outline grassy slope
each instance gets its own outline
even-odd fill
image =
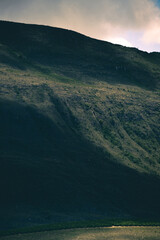
[[[124,239],[133,240],[133,239],[140,240],[148,240],[146,239],[158,240],[160,236],[160,228],[158,227],[118,227],[104,228],[100,227],[102,228],[94,228],[78,229],[62,230],[56,231],[42,232],[26,234],[20,234],[13,236],[9,236],[3,237],[0,239],[5,240],[34,240],[39,240],[43,239],[48,240],[53,240],[51,239],[60,240],[62,239],[67,240],[73,240],[78,239],[82,240],[99,239],[103,240],[107,239],[118,240]]]
[[[0,39],[0,51],[1,103],[0,108],[1,120],[1,157],[0,180],[2,196],[1,200],[1,228],[7,227],[29,225],[54,221],[102,218],[107,217],[145,217],[154,218],[159,216],[160,210],[159,203],[160,199],[159,130],[159,98],[158,83],[160,71],[159,63],[160,58],[158,53],[149,54],[141,52],[135,49],[130,49],[91,39],[70,31],[38,26],[34,26],[0,22],[2,33]]]
[[[134,229],[134,227],[141,227],[142,231],[143,229],[144,228],[152,230],[152,234],[154,232],[154,228],[158,230],[159,231],[160,222],[149,222],[142,220],[130,220],[112,219],[113,220],[109,219],[106,220],[95,220],[83,221],[75,222],[77,221],[71,222],[63,222],[54,224],[34,226],[30,227],[27,227],[19,229],[13,229],[4,231],[0,231],[0,236],[2,239],[6,237],[10,238],[9,236],[14,239],[18,236],[18,233],[22,238],[22,234],[29,234],[35,237],[34,233],[39,233],[36,235],[39,235],[44,236],[46,232],[47,233],[52,232],[49,234],[53,237],[53,231],[55,231],[55,235],[57,230],[61,230],[65,232],[65,230],[76,231],[78,230],[83,232],[87,229],[88,229],[92,231],[93,227],[96,231],[99,227],[99,230],[105,227],[106,228],[113,228],[113,226],[118,228],[120,227],[124,228],[126,227],[130,227]],[[42,231],[43,232],[45,233],[43,235]]]

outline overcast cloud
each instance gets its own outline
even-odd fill
[[[0,19],[15,21],[48,25],[70,29],[77,31],[95,38],[101,39],[130,46],[134,46],[140,49],[150,51],[160,51],[160,9],[158,4],[158,0],[97,0],[99,1],[93,0],[0,0]]]

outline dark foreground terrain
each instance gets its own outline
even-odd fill
[[[123,218],[130,219],[134,218],[154,220],[159,219],[160,211],[160,100],[159,86],[160,78],[160,53],[145,53],[133,48],[128,48],[89,38],[71,31],[41,26],[20,24],[0,21],[0,82],[1,86],[0,109],[0,215],[0,229],[15,228],[53,222],[111,218]]]

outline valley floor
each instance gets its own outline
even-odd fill
[[[54,240],[86,240],[125,240],[143,240],[159,240],[160,238],[160,227],[108,227],[106,228],[92,228],[78,229],[60,230],[45,232],[36,233],[24,234],[19,234],[12,236],[1,237],[0,239],[3,240]]]

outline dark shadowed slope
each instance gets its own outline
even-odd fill
[[[1,192],[0,205],[1,211],[0,222],[1,229],[5,228],[59,221],[105,218],[158,218],[160,214],[160,181],[159,177],[160,173],[159,151],[160,147],[159,94],[160,53],[149,54],[140,51],[92,39],[71,31],[41,26],[20,24],[5,22],[0,22],[0,69],[1,91],[0,114],[0,157],[0,184]]]

